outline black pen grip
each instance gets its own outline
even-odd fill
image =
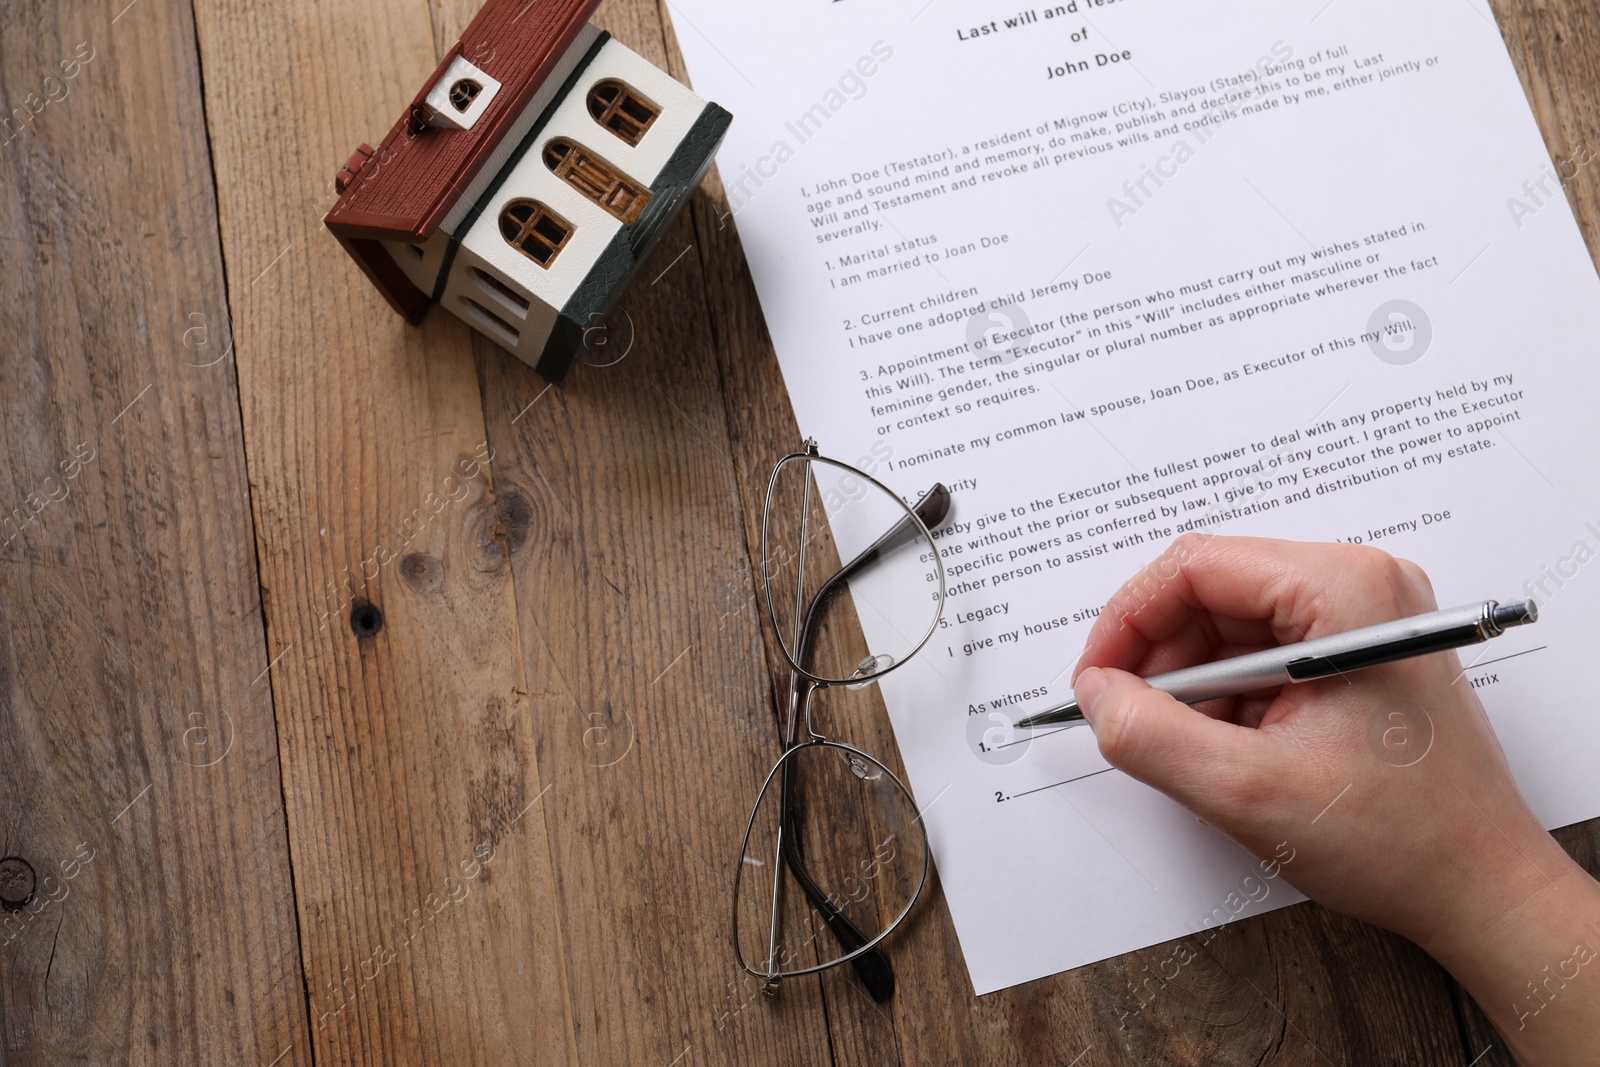
[[[1475,622],[1447,630],[1398,639],[1390,642],[1326,656],[1301,658],[1286,663],[1286,669],[1294,682],[1341,674],[1399,660],[1457,648],[1484,640],[1485,636]]]

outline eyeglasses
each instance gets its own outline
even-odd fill
[[[766,778],[752,807],[734,880],[733,941],[738,963],[774,996],[781,981],[851,963],[873,999],[883,1002],[894,992],[894,973],[880,945],[910,914],[927,881],[930,862],[926,829],[909,789],[882,760],[850,744],[824,735],[825,720],[848,715],[849,694],[903,666],[939,628],[945,595],[945,569],[930,531],[942,523],[950,511],[951,492],[939,484],[910,506],[869,473],[818,455],[815,440],[807,440],[802,451],[780,459],[769,482],[762,525],[762,578],[768,612],[789,667],[781,755]]]

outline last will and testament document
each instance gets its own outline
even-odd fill
[[[1562,189],[1593,161],[1586,145],[1560,160],[1548,157],[1488,5],[1481,0],[1215,0],[1080,0],[1038,5],[926,0],[669,0],[675,29],[696,88],[737,114],[718,163],[802,431],[907,495],[939,479],[956,490],[955,516],[941,536],[950,585],[945,626],[915,661],[882,685],[975,990],[983,993],[1174,938],[1209,936],[1220,923],[1303,899],[1286,883],[1294,850],[1262,863],[1152,789],[1107,768],[1084,728],[1022,739],[1005,725],[1069,695],[1069,672],[1100,604],[1183,530],[1361,542],[1419,561],[1433,576],[1441,605],[1536,596],[1542,621],[1462,655],[1524,790],[1548,827],[1599,815],[1600,482],[1595,411],[1600,392],[1600,287]],[[1379,728],[1373,758],[1404,762],[1420,749],[1392,748]]]

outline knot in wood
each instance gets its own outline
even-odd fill
[[[29,863],[19,857],[12,856],[0,859],[0,906],[9,911],[19,910],[27,905],[33,898],[36,884],[35,872]]]

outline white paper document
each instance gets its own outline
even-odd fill
[[[1600,689],[1600,471],[1595,426],[1600,393],[1600,287],[1561,187],[1593,159],[1549,159],[1489,8],[1480,0],[1213,0],[1086,0],[1034,7],[935,0],[671,0],[670,12],[695,88],[736,115],[718,162],[802,431],[908,496],[939,480],[956,490],[954,516],[940,536],[950,584],[943,627],[916,660],[881,683],[975,990],[980,994],[1186,935],[1301,899],[1283,877],[1152,789],[1105,767],[1089,730],[1073,729],[1014,744],[1004,724],[1069,697],[1069,673],[1100,605],[1182,530],[1371,543],[1424,565],[1443,605],[1538,597],[1542,621],[1463,654],[1528,799],[1549,827],[1600,815],[1600,723],[1592,695]]]

